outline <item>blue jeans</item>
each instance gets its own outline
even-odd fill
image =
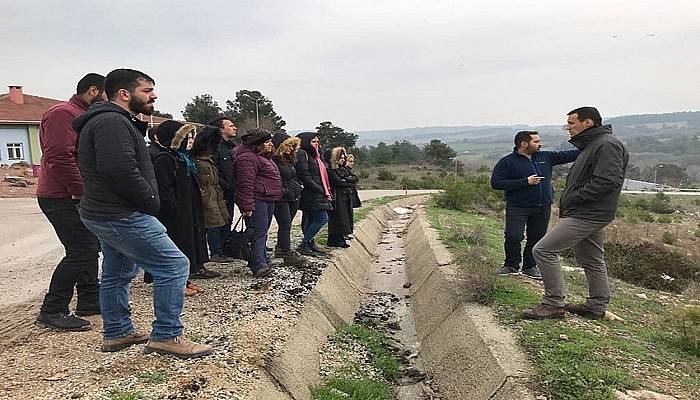
[[[253,272],[269,266],[269,260],[267,257],[266,249],[267,235],[273,216],[275,207],[275,203],[267,202],[259,202],[255,201],[255,210],[253,211],[250,223],[254,230],[251,259],[249,261],[249,266]]]
[[[321,229],[328,221],[328,215],[326,211],[322,210],[315,210],[311,211],[303,211],[302,220],[303,243],[309,243],[313,241],[315,237]]]
[[[537,266],[537,264],[532,253],[533,246],[546,234],[550,217],[551,210],[551,206],[525,208],[521,207],[506,207],[506,220],[504,248],[505,256],[504,266],[511,267],[515,269],[519,269],[521,260],[523,260],[523,270]],[[521,258],[521,243],[525,237],[525,231],[527,234],[527,239]]]
[[[129,285],[138,272],[137,264],[153,276],[154,308],[155,319],[152,325],[151,339],[160,340],[180,336],[183,328],[180,318],[184,301],[184,290],[189,273],[189,261],[166,234],[165,228],[155,217],[135,212],[117,221],[98,221],[82,219],[84,224],[100,241],[104,258],[100,286],[100,304],[104,326],[104,339],[113,339],[128,336],[134,331],[129,304]]]
[[[230,223],[219,227],[207,228],[207,241],[209,249],[210,256],[221,255],[223,254],[223,248],[227,237],[231,230],[231,226]]]

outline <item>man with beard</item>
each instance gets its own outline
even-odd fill
[[[74,119],[85,112],[92,103],[107,100],[104,91],[104,76],[91,72],[78,81],[76,92],[68,101],[57,104],[44,113],[40,126],[40,144],[42,152],[41,167],[36,193],[39,206],[53,227],[59,239],[65,248],[65,255],[56,267],[36,322],[40,326],[62,331],[80,331],[90,329],[90,321],[78,317],[100,314],[98,284],[97,280],[99,241],[81,222],[77,206],[83,193],[83,184],[77,164],[77,134],[72,127]],[[69,313],[69,306],[75,288],[77,292],[77,303],[74,316]]]
[[[494,189],[505,191],[504,195],[506,202],[506,220],[504,236],[505,262],[499,271],[499,275],[519,274],[521,258],[523,260],[522,274],[537,281],[543,279],[532,254],[533,246],[546,234],[554,195],[552,181],[552,166],[573,162],[579,154],[578,150],[556,152],[550,151],[539,151],[542,146],[538,131],[519,131],[514,138],[515,146],[512,153],[499,160],[492,172],[491,184]],[[521,244],[527,231],[527,240],[521,257]]]
[[[80,212],[83,224],[100,239],[104,258],[100,291],[100,303],[103,321],[103,341],[101,349],[106,352],[119,351],[132,345],[148,342],[143,352],[168,354],[183,358],[199,357],[211,353],[211,346],[197,344],[183,337],[180,317],[184,301],[184,291],[189,273],[189,261],[167,235],[164,227],[155,217],[160,207],[159,193],[154,171],[144,139],[147,124],[134,118],[139,112],[149,116],[153,111],[156,98],[153,79],[138,70],[118,69],[109,73],[105,80],[105,89],[109,102],[96,104],[74,122],[74,126],[79,133],[79,163],[85,186]],[[138,269],[138,265],[153,276],[154,310],[155,318],[150,335],[138,332],[133,326],[129,304],[129,286]]]

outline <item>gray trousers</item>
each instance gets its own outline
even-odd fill
[[[573,218],[562,218],[557,225],[544,236],[533,248],[533,255],[541,272],[545,289],[542,303],[553,307],[563,307],[565,303],[566,290],[559,258],[560,253],[565,249],[573,248],[576,261],[583,267],[587,281],[589,294],[586,300],[586,306],[590,309],[596,311],[605,311],[609,302],[610,294],[603,247],[604,235],[603,228],[610,222],[601,222],[589,221]]]

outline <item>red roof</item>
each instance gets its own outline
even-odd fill
[[[51,107],[63,101],[65,101],[36,96],[23,94],[24,104],[18,104],[14,103],[9,100],[9,93],[0,94],[0,122],[8,123],[39,123],[43,114]]]

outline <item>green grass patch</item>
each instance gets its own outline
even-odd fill
[[[156,370],[151,371],[145,371],[138,375],[138,380],[145,383],[154,384],[164,383],[167,379],[167,375],[162,371]]]
[[[392,346],[387,336],[376,330],[357,324],[350,324],[337,331],[336,336],[340,341],[355,340],[361,344],[371,353],[372,357],[371,363],[382,375],[388,381],[393,381],[400,376],[400,367],[399,362],[395,356],[391,353]]]
[[[388,400],[392,399],[391,387],[387,383],[378,381],[368,378],[354,378],[332,377],[325,380],[323,384],[311,388],[312,399],[317,400]]]
[[[521,319],[522,309],[535,306],[542,296],[522,278],[495,276],[502,259],[502,217],[494,213],[450,210],[430,205],[427,209],[428,218],[468,276],[490,273],[492,279],[482,278],[484,292],[480,299],[494,307],[500,321],[514,330],[538,371],[533,375],[549,397],[562,400],[596,399],[613,399],[612,389],[626,390],[640,387],[693,398],[700,394],[698,341],[700,318],[696,307],[678,307],[654,299],[655,292],[647,292],[647,300],[636,295],[646,290],[618,281],[611,282],[612,296],[609,310],[623,318],[623,322],[606,320],[592,321],[569,316],[563,321],[532,321]],[[566,272],[565,276],[568,292],[567,302],[582,302],[587,294],[585,277],[579,272]],[[485,257],[479,262],[468,262],[474,258],[475,253]],[[468,235],[476,230],[482,233]]]
[[[145,400],[148,398],[140,391],[131,391],[119,389],[112,389],[109,393],[109,400]]]

